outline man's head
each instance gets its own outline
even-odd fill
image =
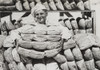
[[[32,16],[33,16],[35,21],[41,24],[44,24],[46,20],[47,14],[47,10],[44,5],[40,4],[37,4],[31,11]]]

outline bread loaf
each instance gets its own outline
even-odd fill
[[[0,70],[7,70],[7,69],[4,62],[0,62]]]
[[[91,2],[87,1],[85,3],[84,1],[84,6],[86,10],[90,10],[90,3]]]
[[[60,48],[49,50],[44,51],[46,57],[48,57],[48,58],[56,56],[61,50],[62,48],[60,46]]]
[[[77,66],[75,62],[76,61],[69,61],[68,64],[69,69],[72,70],[78,70]]]
[[[56,6],[53,0],[52,1],[48,0],[49,1],[49,5],[52,11],[53,10],[57,10]]]
[[[100,60],[100,48],[98,47],[92,47],[92,52],[95,60]]]
[[[88,70],[95,70],[95,66],[93,58],[92,60],[86,61],[85,61],[87,69]]]
[[[84,10],[84,5],[82,1],[81,1],[77,3],[77,6],[79,10]]]
[[[20,47],[18,48],[18,52],[21,56],[22,55],[26,57],[29,57],[35,59],[40,59],[44,58],[44,52],[42,52],[36,51],[32,49],[33,50],[25,49]]]
[[[0,48],[2,48],[3,47],[3,43],[6,38],[6,36],[0,35]]]
[[[3,43],[3,47],[7,48],[12,47],[16,46],[14,44],[14,40],[12,40],[11,36],[7,36],[4,41]]]
[[[69,68],[67,62],[60,64],[61,69],[65,70],[69,70]]]
[[[75,41],[72,39],[70,39],[66,42],[64,42],[64,46],[63,49],[67,49],[74,48],[76,45]]]
[[[29,70],[33,70],[33,65],[31,64],[26,64],[26,69]]]
[[[23,63],[21,62],[19,63],[18,64],[18,69],[21,70],[27,70]]]
[[[96,61],[95,63],[98,69],[100,69],[100,61]]]
[[[61,64],[61,63],[65,63],[67,61],[64,55],[58,54],[57,55],[53,57],[57,62]]]
[[[2,49],[0,49],[0,62],[4,62],[5,58],[4,60],[4,50]]]
[[[29,29],[23,29],[21,32],[21,34],[34,34],[35,31],[34,26],[30,26],[32,27],[29,26],[28,27],[31,27]],[[25,27],[26,28],[27,26]]]
[[[23,47],[24,48],[33,48],[38,50],[42,50],[46,49],[47,45],[48,47],[48,42],[36,42],[32,41],[34,42],[24,41],[19,41],[19,46]]]
[[[12,52],[12,48],[8,48],[4,53],[5,60],[10,63],[14,61],[13,59]]]
[[[84,55],[84,60],[89,60],[93,59],[92,51],[89,49],[85,49],[87,50],[82,51],[83,57]]]
[[[77,42],[77,44],[79,45],[79,47],[81,50],[84,50],[90,48],[93,45],[93,41],[90,41],[90,36],[85,35],[85,36],[81,36],[81,37],[79,37],[76,42]],[[92,38],[92,39],[94,39]],[[80,39],[79,38],[80,38]],[[78,40],[79,39],[79,40]]]
[[[44,35],[34,35],[32,39],[34,41],[38,41],[43,42],[47,40],[46,36]]]
[[[79,60],[81,61],[77,61],[76,63],[79,70],[87,70],[84,60]]]
[[[61,1],[59,0],[55,0],[55,4],[59,11],[60,10],[64,10],[64,8]]]
[[[83,59],[83,57],[82,53],[78,47],[76,47],[72,49],[72,52],[74,57],[76,61],[79,61]]]
[[[56,42],[61,40],[61,35],[47,35],[47,37],[46,37],[48,41]]]
[[[28,1],[26,0],[23,4],[24,9],[26,10],[30,10],[30,7]]]
[[[32,34],[21,34],[22,39],[26,41],[31,41],[32,40],[34,35]]]
[[[38,34],[46,34],[46,31],[42,30],[35,30],[35,33]]]
[[[81,38],[84,38],[88,35],[85,33],[83,34],[77,34],[73,36],[74,40],[77,42],[81,40]]]
[[[20,11],[24,10],[23,9],[21,2],[22,1],[17,1],[15,5],[17,10]]]
[[[74,35],[74,33],[72,29],[70,30],[69,30],[72,36]]]
[[[12,54],[14,61],[19,62],[21,62],[20,57],[15,47],[12,51]]]
[[[42,4],[47,8],[45,9],[50,10],[50,8],[47,1]]]
[[[68,49],[64,51],[64,54],[67,60],[70,61],[74,61],[75,60],[73,55],[70,49]]]
[[[93,24],[92,23],[92,18],[88,19],[86,19],[85,23],[86,21],[86,27],[87,29],[92,28]]]
[[[32,45],[30,43],[32,42],[26,41],[25,41],[21,40],[23,41],[18,41],[18,45],[25,48],[32,48]]]
[[[84,30],[86,25],[85,21],[82,17],[79,21],[78,25],[79,27],[79,29],[83,29]]]
[[[77,9],[77,6],[75,2],[74,1],[70,3],[71,7],[73,10]]]
[[[9,66],[8,64],[10,70],[19,70],[16,63],[14,61],[10,63],[9,62]]]
[[[47,50],[48,48],[49,50],[52,49],[56,49],[61,47],[62,48],[61,44],[62,46],[61,41],[57,42],[48,42]]]
[[[88,33],[93,33],[93,29],[91,28],[90,28],[85,31]]]
[[[31,9],[35,6],[35,2],[31,2],[30,4],[29,2]]]
[[[65,19],[64,22],[65,22],[65,26],[70,30],[72,29],[72,26],[69,20],[70,19]]]
[[[97,38],[99,37],[91,33],[88,33],[88,37],[92,44],[92,46],[98,46],[96,47],[100,46],[100,38]]]
[[[72,9],[71,6],[68,1],[65,1],[63,4],[66,9],[71,10]]]

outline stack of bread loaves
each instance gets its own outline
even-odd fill
[[[66,62],[66,58],[62,55],[58,53],[62,50],[61,31],[56,25],[50,26],[40,25],[36,25],[38,26],[35,26],[31,29],[28,31],[23,31],[20,35],[22,39],[18,41],[17,42],[17,47],[15,48],[11,48],[13,47],[8,48],[4,53],[5,58],[6,60],[9,64],[9,66],[10,70],[12,70],[12,68],[16,69],[19,68],[17,69],[24,70],[28,67],[29,69],[31,63],[31,68],[32,66],[32,61],[29,65],[23,63],[21,57],[20,59],[20,55],[25,57],[26,58],[32,58],[33,60],[36,59],[43,59],[45,57],[50,58],[54,57],[55,60],[62,64],[64,62]],[[61,60],[63,58],[64,60],[59,61],[59,56]],[[16,68],[16,65],[18,65],[18,67]]]
[[[42,25],[39,25],[35,26],[29,30],[24,30],[26,31],[21,32],[20,37],[21,35],[21,40],[18,40],[16,45],[16,43],[15,42],[16,47],[9,47],[6,51],[5,49],[4,56],[6,61],[7,61],[9,69],[11,70],[15,69],[16,70],[34,70],[34,68],[31,60],[28,59],[27,58],[31,58],[32,60],[37,59],[42,59],[46,57],[49,58],[53,58],[59,65],[62,70],[100,70],[100,41],[97,36],[93,35],[95,34],[87,33],[77,34],[70,38],[71,39],[65,40],[63,43],[61,36],[61,30],[55,25],[48,26]],[[29,63],[24,63],[22,58],[20,57],[23,56],[24,56],[25,59],[27,59],[28,62],[29,60]]]
[[[99,57],[100,46],[99,48],[100,44],[100,40],[98,39],[99,38],[94,35],[95,34],[86,33],[84,34],[80,34],[74,35],[73,39],[71,39],[64,43],[64,49],[63,47],[64,51],[64,54],[67,60],[67,65],[68,63],[69,70],[99,70],[100,68],[99,61],[100,55]]]

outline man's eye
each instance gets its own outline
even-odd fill
[[[39,14],[36,14],[37,17]]]
[[[43,15],[45,13],[40,13],[40,15]]]

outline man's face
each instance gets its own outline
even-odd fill
[[[46,12],[42,10],[37,10],[39,11],[35,11],[34,17],[36,22],[41,23],[39,24],[44,24],[46,19],[47,13]]]

